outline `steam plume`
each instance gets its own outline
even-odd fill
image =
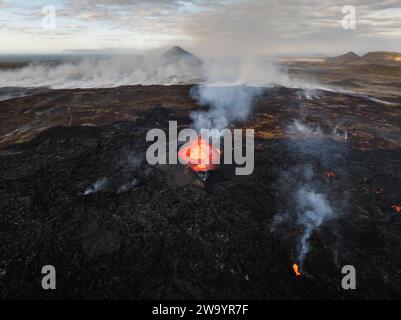
[[[312,232],[322,225],[326,220],[333,216],[333,211],[324,195],[316,192],[308,186],[302,186],[297,193],[297,200],[299,207],[298,222],[303,228],[303,232],[300,238],[298,260],[301,265],[310,249],[309,240],[312,234]]]
[[[75,61],[63,62],[57,64],[41,62],[42,63],[33,63],[20,69],[0,71],[0,87],[49,87],[55,89],[86,88],[98,88],[115,87],[125,85],[134,85],[138,84],[145,85],[160,84],[158,85],[186,84],[198,82],[203,78],[203,72],[201,66],[195,64],[187,57],[175,57],[153,53],[149,53],[145,55],[116,55],[108,57],[98,57],[86,58]]]
[[[317,230],[326,222],[336,216],[337,210],[333,208],[327,196],[330,185],[327,185],[322,179],[322,174],[314,171],[317,164],[324,167],[333,165],[333,152],[339,157],[343,150],[335,143],[331,145],[330,140],[337,140],[346,141],[347,137],[347,132],[338,126],[325,134],[319,126],[313,127],[309,126],[304,122],[308,111],[307,106],[304,102],[304,99],[313,99],[308,92],[299,95],[300,105],[299,115],[286,129],[288,140],[286,144],[288,149],[300,162],[281,174],[280,183],[280,187],[284,196],[291,206],[291,211],[287,210],[275,216],[272,223],[271,232],[276,232],[280,229],[296,226],[301,231],[299,235],[296,248],[297,250],[297,263],[302,266],[311,248],[310,240],[313,233]],[[294,196],[288,199],[288,194],[292,194]],[[290,214],[293,210],[297,214]]]
[[[197,102],[200,106],[210,106],[209,111],[197,111],[192,113],[191,116],[196,130],[205,129],[223,129],[228,128],[231,123],[238,121],[245,121],[248,117],[251,111],[252,103],[253,99],[261,92],[261,89],[247,86],[230,86],[226,87],[212,86],[204,86],[191,89],[191,95]]]

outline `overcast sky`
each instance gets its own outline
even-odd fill
[[[55,53],[70,49],[75,50],[117,48],[147,49],[178,44],[202,54],[226,53],[257,54],[336,54],[352,50],[358,53],[363,53],[374,50],[401,51],[401,0],[224,0],[53,0],[0,0],[0,53]],[[344,5],[353,5],[356,10],[356,30],[343,30],[341,22],[344,16],[341,10]],[[56,30],[47,30],[42,27],[42,7],[50,5],[56,9]]]

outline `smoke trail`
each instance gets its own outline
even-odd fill
[[[313,231],[320,227],[324,222],[334,215],[334,213],[327,200],[325,195],[316,192],[308,186],[302,186],[297,193],[297,200],[299,207],[298,219],[297,223],[303,227],[303,233],[300,239],[298,254],[298,260],[301,266],[306,256],[310,249],[309,241]]]
[[[313,232],[319,228],[322,224],[335,215],[334,211],[330,205],[324,192],[325,188],[320,184],[319,180],[314,171],[313,164],[308,162],[312,160],[322,164],[326,163],[330,150],[325,141],[320,140],[325,137],[322,131],[319,127],[312,128],[298,120],[295,120],[294,123],[287,128],[287,132],[290,136],[289,147],[301,157],[302,161],[308,163],[294,169],[294,172],[299,171],[292,176],[298,178],[294,182],[295,192],[294,190],[297,214],[297,218],[296,222],[301,228],[302,232],[300,236],[297,248],[297,260],[301,267],[310,249],[310,245],[309,241]],[[295,140],[300,137],[302,140]]]
[[[311,127],[303,121],[307,116],[308,110],[304,100],[310,98],[305,93],[299,95],[300,103],[299,115],[286,128],[287,137],[286,148],[296,158],[296,163],[286,171],[282,172],[279,180],[281,192],[289,205],[287,209],[275,216],[270,229],[272,233],[290,228],[300,230],[296,247],[296,255],[297,263],[302,267],[307,255],[311,249],[310,239],[313,233],[329,220],[336,217],[337,211],[332,206],[327,196],[328,192],[331,187],[322,177],[322,172],[314,168],[319,167],[333,166],[333,160],[341,157],[343,149],[339,145],[329,141],[336,140],[345,141],[348,133],[337,126],[332,130],[322,130],[318,125]],[[288,197],[290,193],[292,197]]]
[[[125,85],[150,85],[154,84],[165,85],[199,83],[204,76],[201,60],[177,50],[170,50],[162,54],[150,53],[142,56],[136,55],[118,55],[107,57],[98,57],[86,58],[75,61],[63,62],[57,64],[44,62],[36,63],[17,69],[0,71],[0,87],[49,87],[53,89],[98,88],[115,87]]]
[[[191,96],[196,100],[199,105],[209,107],[209,109],[191,113],[194,128],[198,130],[203,129],[216,129],[221,130],[227,128],[235,122],[243,122],[247,120],[252,110],[252,105],[255,98],[262,94],[266,88],[275,84],[279,83],[281,78],[285,77],[278,66],[274,64],[271,60],[254,56],[250,57],[241,57],[218,59],[216,58],[205,62],[205,85],[191,89]]]
[[[87,188],[83,195],[85,196],[99,192],[108,187],[109,181],[107,178],[102,178],[98,180],[93,184],[93,185]]]
[[[135,178],[133,178],[133,180],[131,182],[125,183],[122,185],[121,186],[117,191],[118,194],[124,193],[129,191],[139,185],[139,180]]]
[[[292,137],[312,138],[311,137],[319,138],[323,137],[323,135],[322,131],[319,127],[315,128],[312,128],[303,123],[298,120],[294,120],[293,124],[289,125],[286,131]]]
[[[193,125],[196,130],[205,129],[223,129],[228,128],[231,123],[238,121],[245,121],[251,112],[252,102],[255,97],[262,92],[261,88],[250,87],[246,86],[232,86],[228,87],[210,86],[204,86],[202,87],[198,87],[191,90],[191,95],[197,102],[200,106],[208,106],[210,107],[208,111],[196,111],[191,113],[191,117],[193,121]]]

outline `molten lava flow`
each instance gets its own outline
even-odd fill
[[[220,150],[216,147],[199,137],[187,145],[186,145],[179,150],[178,155],[183,162],[188,163],[191,169],[196,172],[204,172],[216,169],[218,167],[217,163],[220,156]]]
[[[337,176],[336,175],[335,173],[331,171],[328,171],[324,173],[325,176],[329,178],[333,178]]]
[[[393,205],[391,208],[395,210],[397,213],[401,212],[401,205]]]
[[[297,264],[293,264],[293,269],[296,276],[299,277],[301,276],[301,273],[299,271],[299,266]]]

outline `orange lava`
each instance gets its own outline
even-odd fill
[[[333,178],[337,176],[336,175],[334,172],[330,171],[326,171],[324,174],[325,176],[329,178]]]
[[[397,213],[401,212],[401,205],[394,205],[390,207],[395,210]]]
[[[216,147],[199,137],[188,144],[184,145],[178,152],[178,156],[183,162],[187,163],[193,171],[198,172],[205,172],[216,169],[218,166],[217,162],[220,157],[220,150]]]
[[[301,274],[299,270],[299,266],[297,264],[293,264],[293,269],[296,276],[299,277],[301,276]]]

